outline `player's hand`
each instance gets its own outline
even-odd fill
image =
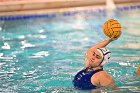
[[[114,35],[116,34],[114,34],[110,37],[110,41],[113,41],[118,39],[119,38]]]

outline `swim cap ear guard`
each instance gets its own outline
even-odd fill
[[[109,62],[111,52],[106,48],[98,48],[97,51],[99,51],[102,57],[102,60],[100,64],[98,65],[102,66]]]

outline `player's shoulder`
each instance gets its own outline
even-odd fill
[[[108,79],[112,79],[112,78],[109,73],[108,73],[105,71],[100,71],[96,73],[91,77],[94,77],[95,79],[95,77],[99,79],[105,78]]]
[[[107,74],[108,76],[108,73],[104,71],[100,71],[92,75],[91,80],[92,84],[95,85],[100,85],[100,81],[102,81],[99,79],[103,79]]]
[[[108,73],[105,71],[100,71],[98,74],[97,72],[98,76],[109,78],[112,78],[109,73]]]
[[[109,74],[105,71],[101,71],[92,76],[91,81],[94,83],[92,84],[97,84],[103,86],[109,85],[110,83],[114,82],[113,78],[109,75],[111,74]]]

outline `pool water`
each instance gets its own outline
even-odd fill
[[[107,14],[107,11],[93,10],[89,10],[85,11],[78,11],[74,13],[57,13],[52,16],[24,19],[10,20],[5,21],[5,20],[0,21],[0,92],[24,93],[88,93],[91,91],[86,91],[74,90],[72,82],[74,76],[85,64],[85,53],[88,48],[98,42],[106,38],[102,30],[102,25],[109,17]],[[111,62],[104,66],[104,70],[108,72],[114,79],[117,85],[120,89],[126,93],[135,93],[140,92],[140,77],[133,74],[137,71],[137,67],[140,62],[140,15],[140,9],[137,8],[133,9],[120,9],[116,10],[109,18],[114,18],[120,21],[122,25],[122,33],[121,37],[117,40],[108,45],[108,47],[112,53]]]

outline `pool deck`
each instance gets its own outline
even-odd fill
[[[58,12],[71,11],[84,9],[95,8],[100,8],[98,7],[102,8],[106,6],[106,0],[33,0],[35,1],[27,0],[0,0],[0,16],[13,15],[21,15],[25,14],[23,15],[30,14],[36,14],[52,12]],[[140,4],[140,0],[114,0],[114,3],[116,6],[121,5],[139,4]],[[111,1],[113,0],[109,0]]]

